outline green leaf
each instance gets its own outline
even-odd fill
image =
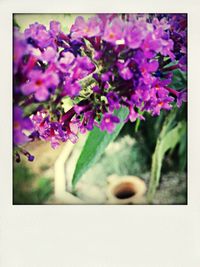
[[[141,120],[139,119],[136,120],[135,128],[135,132],[139,132],[138,131],[140,124]]]
[[[179,165],[179,169],[180,171],[184,171],[185,167],[186,167],[187,159],[187,128],[186,123],[187,122],[183,121],[183,130],[180,138],[180,142],[178,151]]]
[[[184,122],[179,122],[176,126],[172,128],[173,123],[174,125],[175,116],[175,112],[171,112],[167,118],[166,119],[160,134],[158,138],[155,150],[152,159],[151,175],[150,180],[149,187],[147,195],[148,202],[152,202],[154,196],[157,188],[159,184],[163,159],[166,152],[170,149],[174,149],[176,145],[180,142],[182,135],[185,130],[185,126]]]
[[[34,113],[37,108],[42,104],[40,103],[33,103],[29,105],[28,105],[23,108],[24,112],[25,117],[26,116],[29,116]]]
[[[99,128],[95,127],[90,133],[88,137],[81,153],[77,162],[72,181],[73,190],[75,186],[82,176],[91,166],[97,162],[103,153],[110,142],[111,142],[117,137],[125,122],[124,121],[128,114],[128,108],[124,107],[121,108],[113,113],[120,118],[120,123],[116,125],[116,127],[113,133],[111,134],[107,133],[106,131],[102,132]]]
[[[136,121],[135,126],[135,132],[139,132],[138,131],[141,121],[142,120],[138,118]],[[137,112],[141,115],[143,115],[144,111],[137,110],[139,111]]]
[[[181,71],[182,70],[177,69],[173,71],[173,76],[172,81],[169,86],[170,87],[171,87],[177,90],[183,89],[187,88],[187,80],[186,73]]]

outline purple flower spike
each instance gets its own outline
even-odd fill
[[[69,140],[74,143],[78,140],[78,132],[84,133],[92,130],[95,125],[102,130],[112,134],[116,124],[120,122],[119,118],[114,115],[114,111],[122,105],[129,107],[129,114],[126,119],[133,122],[139,119],[143,121],[144,117],[140,114],[160,115],[161,110],[171,110],[175,101],[179,108],[187,99],[186,91],[169,88],[176,69],[187,72],[187,16],[183,14],[99,14],[86,19],[80,16],[77,17],[69,32],[62,32],[60,23],[56,21],[51,21],[48,30],[44,25],[37,23],[32,24],[22,33],[16,27],[14,31],[13,75],[15,112],[14,113],[14,142],[16,147],[37,139],[51,142],[51,147],[56,148],[60,143]],[[20,106],[25,109],[29,104],[34,111],[29,118],[24,118]],[[63,102],[66,97],[73,106],[66,112]],[[25,152],[28,159],[32,162],[33,156]]]
[[[115,124],[119,123],[120,121],[120,119],[116,116],[112,114],[108,113],[105,113],[101,122],[100,127],[101,130],[104,131],[106,130],[107,132],[111,133],[113,132],[115,128]]]

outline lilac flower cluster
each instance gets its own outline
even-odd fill
[[[170,86],[173,78],[173,70],[178,69],[186,73],[187,45],[187,18],[185,14],[99,14],[86,20],[78,15],[68,34],[62,32],[60,23],[52,20],[48,29],[43,25],[36,23],[32,24],[22,34],[17,27],[14,31],[14,51],[13,55],[14,91],[14,145],[20,148],[25,143],[38,139],[50,141],[53,148],[57,147],[60,143],[70,140],[74,143],[78,140],[78,132],[84,133],[92,130],[95,125],[102,130],[112,134],[116,124],[121,121],[113,112],[123,106],[129,107],[129,114],[127,119],[133,122],[138,119],[145,120],[145,112],[153,115],[159,115],[161,110],[171,110],[175,101],[180,108],[182,102],[187,100],[186,89],[178,90]],[[70,98],[72,104],[70,109],[65,111],[62,100]],[[31,160],[30,155],[25,152],[26,156]],[[34,107],[27,113],[29,107]]]

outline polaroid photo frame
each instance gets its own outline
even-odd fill
[[[42,3],[36,1],[28,3],[24,1],[0,1],[0,14],[2,23],[1,32],[2,39],[1,44],[1,59],[0,70],[2,82],[1,112],[0,113],[2,126],[1,137],[1,172],[0,201],[1,212],[0,217],[1,248],[0,257],[0,265],[4,267],[67,266],[71,267],[88,266],[129,267],[133,266],[144,267],[184,267],[188,266],[198,267],[200,263],[199,242],[200,205],[199,194],[199,148],[198,102],[199,96],[198,84],[199,62],[199,5],[198,1],[193,0],[189,2],[157,1],[152,2],[146,1],[127,1],[123,3],[119,1],[99,2],[95,3],[90,1],[72,3],[68,1],[58,1]],[[134,13],[188,13],[188,87],[189,91],[188,104],[188,204],[183,206],[164,205],[154,206],[147,205],[133,206],[61,205],[37,205],[33,206],[25,205],[13,205],[12,200],[12,14],[17,13],[63,13],[64,9],[68,13],[113,13],[117,12]]]

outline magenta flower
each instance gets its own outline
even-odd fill
[[[179,62],[179,66],[182,71],[186,71],[187,69],[187,57],[188,56],[184,55],[180,58]]]
[[[66,79],[64,84],[63,93],[63,94],[69,96],[73,99],[76,96],[78,96],[81,89],[81,87],[79,83],[77,81],[73,82],[72,81],[71,79],[67,78]]]
[[[80,57],[82,56],[78,56],[76,59],[76,64],[81,68],[84,70],[87,70],[89,74],[95,70],[95,67],[94,62],[93,64],[89,57],[84,56]]]
[[[124,29],[124,23],[121,19],[116,17],[111,22],[107,22],[104,33],[102,37],[102,39],[106,41],[115,45],[116,43],[117,45],[119,41],[123,41],[121,42],[124,43],[124,37],[123,33]]]
[[[142,49],[144,53],[144,56],[147,58],[151,58],[155,56],[155,54],[161,51],[162,45],[161,40],[156,38],[156,37],[153,32],[152,34],[151,31],[144,40],[141,46]]]
[[[51,37],[45,26],[36,22],[36,23],[30,25],[28,29],[26,29],[24,33],[25,37],[28,41],[29,43],[34,44],[34,45],[39,47],[40,48],[45,48],[51,44]]]
[[[102,91],[99,86],[96,85],[92,87],[93,92],[99,94],[103,93],[102,92]]]
[[[139,67],[141,71],[144,75],[144,73],[149,73],[154,72],[158,69],[159,65],[158,61],[154,60],[149,62],[145,60],[140,64],[140,66]]]
[[[131,106],[134,103],[136,106],[141,107],[142,107],[142,103],[145,102],[149,101],[151,97],[151,87],[148,85],[144,84],[140,84],[134,92],[131,97]]]
[[[61,31],[61,26],[60,22],[56,21],[51,21],[50,24],[50,33],[54,36],[58,35]]]
[[[161,29],[163,31],[168,30],[170,28],[170,24],[169,24],[167,19],[165,17],[159,20],[159,19],[155,17],[154,19],[153,17],[152,24],[156,29]]]
[[[115,109],[119,109],[120,107],[120,102],[119,104],[120,99],[118,95],[117,94],[117,93],[110,91],[112,92],[109,92],[106,96],[108,101],[109,109],[112,113]]]
[[[70,29],[72,39],[78,39],[83,37],[87,37],[89,38],[100,35],[101,31],[100,20],[99,21],[98,17],[93,17],[91,18],[86,22],[82,16],[78,16],[76,19],[74,24],[72,25],[71,30]]]
[[[177,101],[177,107],[180,108],[182,104],[182,102],[186,102],[187,100],[187,91],[185,89],[180,91],[175,91],[177,90],[167,87],[165,87],[168,92],[172,94],[172,95],[176,97]]]
[[[51,121],[48,113],[47,112],[42,110],[43,111],[38,111],[36,114],[31,117],[31,119],[34,125],[35,132],[37,132],[40,139],[50,142],[53,149],[57,148],[59,146],[60,142],[64,142],[68,140],[67,132],[63,130],[63,123]]]
[[[88,129],[89,131],[93,130],[95,122],[95,112],[92,110],[88,110],[90,111],[85,111],[84,113],[82,122],[80,124],[79,129],[80,127],[80,132],[83,133],[85,133]]]
[[[81,79],[85,77],[91,73],[95,70],[95,66],[88,57],[81,57],[79,56],[77,57],[72,69],[70,69],[70,76],[72,79],[73,80],[77,80]]]
[[[143,82],[146,84],[153,84],[153,83],[156,79],[153,75],[152,77],[152,72],[158,71],[157,70],[159,66],[159,65],[158,61],[154,60],[149,62],[145,58],[142,63],[139,66],[139,68],[143,77]]]
[[[30,141],[32,139],[28,138],[27,134],[25,134],[25,132],[29,132],[33,130],[33,125],[30,119],[26,117],[25,119],[23,116],[23,112],[21,108],[17,107],[14,108],[14,112],[13,129],[14,129],[13,134],[13,140],[15,145],[23,145]]]
[[[142,115],[135,111],[135,109],[133,105],[130,105],[129,108],[129,113],[128,118],[131,122],[135,122],[139,117],[140,120],[144,120],[144,117]]]
[[[118,16],[117,14],[113,14],[105,13],[103,14],[97,14],[97,16],[100,21],[101,27],[102,27],[102,31],[104,31],[106,24],[110,23],[114,18],[118,17]]]
[[[134,23],[128,23],[126,27],[125,28],[124,37],[125,35],[125,44],[128,46],[133,49],[139,48],[146,34],[146,29],[145,31],[144,27],[140,27],[137,23],[133,24]]]
[[[128,60],[125,62],[121,62],[119,61],[115,64],[117,65],[120,76],[125,80],[129,80],[133,78],[133,73],[129,67],[129,65],[128,67],[130,61]]]
[[[70,68],[74,62],[75,58],[73,54],[70,52],[64,52],[63,54],[62,52],[62,56],[59,61],[58,65],[58,69],[64,73],[68,72]]]
[[[129,67],[123,67],[125,68],[121,67],[119,69],[119,73],[121,77],[125,80],[128,80],[132,79],[133,75],[133,73],[130,69]]]
[[[162,47],[160,53],[164,56],[169,56],[173,61],[175,58],[175,56],[172,51],[173,49],[174,43],[171,39],[167,40],[163,40],[162,38],[161,44],[162,42]]]
[[[21,64],[22,59],[24,55],[27,51],[28,49],[26,41],[23,34],[19,32],[18,28],[14,28],[14,41],[15,39],[13,50],[13,56],[14,70],[14,74],[16,74]]]
[[[93,106],[91,105],[92,104],[87,102],[89,101],[83,101],[83,103],[79,103],[79,106],[78,104],[73,106],[74,111],[79,115],[85,113],[89,111],[91,111]]]
[[[48,47],[42,51],[38,48],[32,48],[30,51],[30,53],[34,58],[43,62],[52,63],[52,62],[56,62],[57,58],[57,53],[55,49],[52,47],[50,46]]]
[[[163,100],[159,100],[158,98],[158,100],[153,106],[153,102],[152,105],[152,114],[153,116],[157,115],[156,116],[160,114],[161,109],[169,110],[172,109],[172,105],[171,107],[170,102],[174,101],[173,100],[173,98],[169,97],[168,97]]]
[[[178,92],[177,101],[177,107],[180,108],[182,104],[182,102],[187,102],[187,94],[186,90],[183,90]]]
[[[73,144],[77,143],[78,139],[77,132],[78,134],[78,128],[79,124],[75,121],[74,123],[73,119],[69,124],[69,127],[67,127],[67,140],[70,140]]]
[[[56,90],[54,89],[58,86],[59,80],[58,76],[56,73],[48,71],[48,69],[46,72],[42,73],[41,71],[37,70],[32,70],[28,75],[28,81],[24,84],[21,86],[21,90],[24,95],[27,95],[34,94],[36,100],[41,101],[47,100],[50,94],[49,90]]]
[[[112,114],[108,113],[105,113],[103,116],[103,118],[100,125],[100,129],[103,131],[105,131],[105,130],[110,133],[112,133],[115,128],[115,124],[119,123],[120,121],[120,119],[116,116]]]
[[[111,73],[109,72],[105,72],[107,73],[103,73],[101,76],[101,81],[106,82],[108,82],[110,79]]]

